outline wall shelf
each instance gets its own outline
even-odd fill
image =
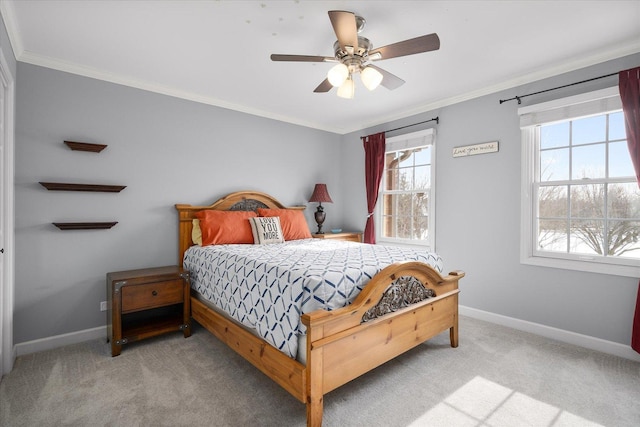
[[[38,182],[49,191],[70,191],[93,192],[120,192],[127,186],[119,185],[85,184],[73,183],[48,182]],[[52,224],[61,230],[85,230],[110,229],[115,226],[118,222],[113,221],[109,222],[53,222]],[[99,153],[108,145],[64,140],[64,144],[68,146],[71,150]]]
[[[115,185],[107,185],[85,184],[62,183],[46,182],[38,182],[48,190],[53,191],[77,191],[100,192],[119,192],[123,190],[127,186]]]
[[[99,153],[107,147],[107,145],[81,142],[67,141],[63,141],[71,150],[78,151],[82,151]]]
[[[116,225],[119,222],[55,222],[51,223],[61,230],[78,230],[101,229],[109,229]]]

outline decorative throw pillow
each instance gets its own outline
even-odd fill
[[[202,232],[200,226],[200,220],[198,219],[193,219],[192,222],[192,242],[198,246],[202,246]]]
[[[292,240],[303,239],[312,237],[303,212],[304,211],[291,209],[268,209],[260,208],[257,210],[260,217],[279,217],[284,239],[287,241]]]
[[[253,236],[254,244],[260,244],[281,243],[285,241],[283,236],[279,217],[256,217],[249,219]]]
[[[227,211],[203,210],[194,214],[199,221],[200,228],[202,233],[202,246],[221,244],[253,244],[253,237],[250,225],[248,219],[257,216],[255,212],[251,211]]]

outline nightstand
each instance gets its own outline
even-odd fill
[[[340,233],[335,233],[315,234],[311,235],[315,238],[330,239],[338,240],[351,241],[361,243],[362,241],[362,232],[342,232]]]
[[[107,273],[106,280],[108,305],[107,316],[107,338],[111,345],[112,357],[121,354],[122,345],[147,338],[174,331],[182,331],[185,338],[191,336],[190,303],[190,292],[189,273],[177,266],[163,267],[124,271]]]

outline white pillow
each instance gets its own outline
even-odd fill
[[[249,219],[255,244],[259,244],[282,243],[284,240],[279,217],[253,217]]]

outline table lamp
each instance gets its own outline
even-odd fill
[[[325,214],[324,210],[322,206],[322,202],[328,203],[332,203],[332,200],[328,192],[326,184],[316,184],[313,193],[310,198],[308,202],[318,202],[319,204],[316,211],[314,215],[318,228],[317,234],[325,234],[322,230],[322,226],[325,220]]]

